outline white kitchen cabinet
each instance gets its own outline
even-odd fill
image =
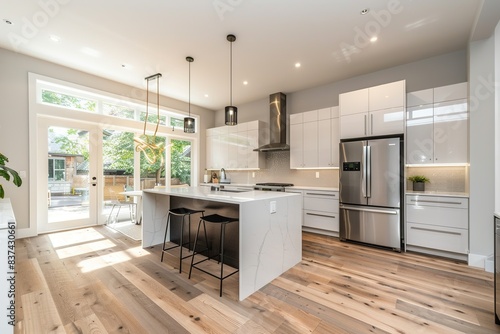
[[[404,80],[371,87],[369,89],[369,111],[373,111],[385,109],[399,108],[400,109],[405,106],[405,101],[406,91],[405,80]]]
[[[404,133],[404,107],[397,107],[399,108],[386,109],[365,113],[356,114],[340,117],[340,138],[344,139],[371,136],[398,134]]]
[[[318,110],[290,115],[290,169],[305,168],[318,168]]]
[[[468,159],[468,108],[467,99],[443,102],[434,104],[434,163],[467,163]]]
[[[462,83],[454,84],[445,86],[437,87],[433,89],[434,99],[433,101],[434,103],[454,100],[465,99],[468,97],[468,85],[467,81]]]
[[[408,250],[412,250],[430,254],[444,256],[459,259],[466,260],[468,252],[468,235],[469,231],[468,210],[468,198],[449,196],[417,195],[414,194],[406,196],[407,219],[406,225],[407,235],[406,245]]]
[[[337,191],[303,190],[303,227],[321,230],[329,232],[338,233],[339,231],[339,194]]]
[[[339,95],[339,99],[340,113],[343,116],[355,114],[360,113],[366,113],[369,109],[369,94],[368,89],[361,89],[359,90],[353,91],[345,93]]]
[[[339,98],[340,102],[340,138],[344,139],[371,136],[398,134],[404,133],[405,123],[405,103],[406,99],[405,88],[405,80],[367,88],[368,98],[368,105],[364,103],[365,96],[358,91],[340,94]],[[354,102],[355,97],[363,99],[363,102]],[[360,105],[367,107],[364,111],[360,109]]]
[[[0,285],[0,303],[2,311],[0,318],[0,333],[14,333],[14,326],[12,325],[15,321],[14,316],[15,314],[14,305],[15,285],[15,255],[16,251],[15,244],[16,222],[10,198],[0,199],[0,245],[2,249],[2,255],[0,259],[0,275],[2,283]]]
[[[427,89],[408,93],[406,103],[407,101],[407,108],[410,107],[432,104],[434,101],[434,91],[431,87],[431,89]]]
[[[425,104],[407,108],[407,127],[406,131],[407,159],[407,164],[424,164],[433,163],[434,155],[434,119],[433,104]]]
[[[318,139],[318,168],[327,168],[338,167],[339,161],[339,108],[338,106],[330,108],[327,108],[319,110],[318,131],[319,138]]]
[[[406,139],[408,164],[439,164],[458,163],[463,164],[468,162],[468,104],[466,99],[449,100],[414,106],[407,108]],[[434,88],[432,96],[441,100],[465,95],[463,87],[467,87],[467,83]],[[410,96],[425,95],[420,91],[415,94],[409,93],[408,100]],[[426,98],[421,100],[429,101],[430,95],[426,89]],[[413,104],[417,99],[413,97]],[[458,90],[453,93],[453,89]]]
[[[265,134],[264,123],[260,121],[251,121],[253,122],[240,123],[235,126],[225,126],[207,129],[206,144],[206,169],[217,169],[224,168],[228,170],[249,169],[257,169],[265,167],[265,158],[263,153],[252,151],[256,148],[269,142],[269,136]]]

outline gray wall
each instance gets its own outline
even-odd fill
[[[382,70],[368,74],[332,83],[309,89],[295,92],[284,92],[287,96],[287,113],[291,114],[339,105],[338,95],[345,92],[405,79],[408,92],[452,84],[467,81],[467,56],[466,49],[454,52]],[[258,120],[269,122],[269,116],[268,97],[263,99],[242,105],[238,105],[238,122],[244,122]],[[216,126],[224,126],[224,110],[217,110],[215,121]],[[268,92],[271,94],[276,92]]]
[[[55,64],[6,50],[0,48],[0,99],[1,103],[0,116],[0,152],[9,158],[9,166],[19,171],[26,171],[29,176],[28,139],[28,72],[31,72],[93,88],[131,98],[145,101],[145,91]],[[10,182],[6,182],[2,177],[0,181],[6,191],[6,197],[11,198],[19,229],[29,227],[29,179],[26,177],[21,188],[17,188]],[[205,146],[204,141],[206,128],[214,127],[214,111],[192,106],[191,110],[193,114],[200,115],[201,121],[200,128],[201,148],[200,170],[204,170],[205,160]],[[187,104],[181,101],[161,96],[160,102],[161,106],[182,110],[187,110]],[[143,78],[137,78],[138,83],[142,82]]]
[[[494,68],[495,58],[495,35],[487,39],[471,43],[469,51],[469,88],[470,110],[470,201],[470,250],[472,257],[470,261],[470,265],[481,266],[481,256],[487,256],[493,253],[493,228],[492,224],[495,198],[494,188],[495,168],[495,100],[494,87],[488,84],[495,76]]]

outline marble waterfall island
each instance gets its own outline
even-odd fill
[[[302,215],[302,198],[300,194],[283,192],[255,191],[236,192],[212,191],[205,187],[189,187],[185,188],[171,188],[143,190],[143,248],[163,243],[164,232],[169,208],[184,206],[194,209],[205,209],[205,215],[216,213],[240,218],[231,232],[229,227],[226,231],[226,237],[225,256],[227,251],[230,257],[232,253],[235,259],[232,265],[239,268],[239,299],[242,300],[261,288],[301,261],[302,255],[302,239],[301,235]],[[214,237],[217,242],[210,244],[217,244],[218,238],[216,230],[209,231],[209,238]],[[197,216],[191,223],[191,230],[195,232],[198,222]],[[168,238],[175,240],[174,224],[170,230]]]

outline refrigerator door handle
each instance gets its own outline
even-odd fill
[[[389,214],[393,215],[397,215],[398,214],[398,210],[382,209],[363,208],[357,207],[344,205],[340,205],[339,208],[342,209],[356,211],[360,211],[376,213]]]
[[[366,163],[365,167],[366,171],[366,197],[370,198],[371,196],[371,148],[370,146],[366,146]]]
[[[366,161],[367,151],[367,147],[368,146],[364,145],[361,159],[361,189],[363,197],[366,198],[367,196],[367,191],[366,187],[367,181],[366,183],[367,175]]]

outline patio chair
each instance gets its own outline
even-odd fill
[[[112,206],[109,214],[107,220],[107,224],[112,224],[117,222],[121,207],[128,207],[131,222],[135,222],[135,215],[137,211],[137,203],[133,202],[133,198],[125,195],[125,200],[120,200],[118,194],[112,189],[110,189],[109,192],[112,198],[111,200],[106,201],[106,204]],[[127,186],[124,186],[124,192],[129,190]]]

